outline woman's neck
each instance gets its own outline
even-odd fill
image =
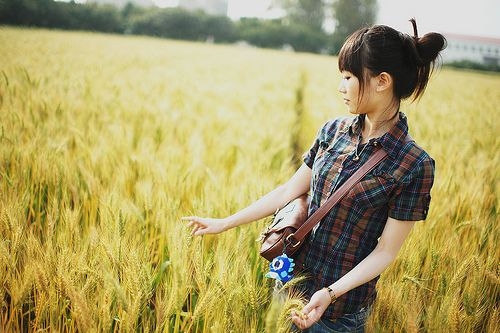
[[[364,118],[363,124],[362,131],[363,142],[366,142],[370,139],[379,137],[383,135],[389,131],[394,125],[396,125],[399,119],[399,104],[397,107],[388,109],[382,112],[375,114],[367,114]]]

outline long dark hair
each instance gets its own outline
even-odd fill
[[[413,36],[405,34],[385,25],[376,25],[369,28],[360,29],[349,36],[340,51],[338,61],[339,70],[349,72],[358,78],[362,95],[366,80],[385,71],[392,76],[394,84],[394,95],[399,101],[412,96],[414,101],[422,96],[439,54],[446,46],[446,40],[444,36],[434,32],[426,34],[419,38],[415,19],[410,19],[414,32]]]

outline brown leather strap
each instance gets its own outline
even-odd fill
[[[325,203],[316,210],[304,223],[301,227],[287,237],[288,246],[297,247],[306,236],[314,227],[331,209],[334,206],[342,199],[353,186],[357,183],[371,170],[388,155],[384,149],[380,148],[371,156],[365,164],[364,164],[348,179],[327,199]]]
[[[320,221],[347,193],[350,189],[387,156],[386,152],[382,147],[369,158],[367,162],[363,165],[348,179],[329,197],[323,205],[319,208],[306,220],[302,226],[297,229],[295,233],[290,234],[286,239],[287,243],[286,246],[296,247],[301,243],[306,236]],[[407,143],[414,141],[410,134],[408,133],[403,142]]]

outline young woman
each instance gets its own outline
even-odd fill
[[[339,91],[349,112],[356,116],[337,119],[327,122],[320,130],[311,148],[304,156],[304,163],[289,180],[246,208],[231,216],[221,219],[203,218],[195,216],[186,217],[194,235],[215,234],[270,215],[279,207],[306,192],[310,193],[309,214],[313,212],[378,149],[385,149],[388,156],[366,176],[325,216],[300,249],[297,260],[302,268],[310,277],[303,286],[309,302],[300,313],[292,313],[292,320],[296,327],[311,332],[363,332],[370,307],[376,296],[375,286],[380,274],[392,263],[415,222],[426,218],[430,201],[430,192],[434,178],[434,161],[425,151],[408,137],[407,117],[400,111],[401,100],[411,97],[415,100],[423,94],[438,55],[445,48],[446,40],[440,33],[430,33],[418,38],[416,23],[412,18],[414,36],[401,33],[387,26],[379,25],[358,30],[347,39],[339,54],[338,65],[342,75]]]

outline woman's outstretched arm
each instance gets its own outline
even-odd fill
[[[274,213],[276,209],[281,207],[290,201],[309,191],[312,171],[307,165],[303,164],[296,172],[286,183],[279,186],[250,205],[234,214],[225,218],[207,218],[195,216],[189,216],[181,218],[188,222],[188,226],[192,227],[192,235],[216,234],[247,223],[261,219]]]

